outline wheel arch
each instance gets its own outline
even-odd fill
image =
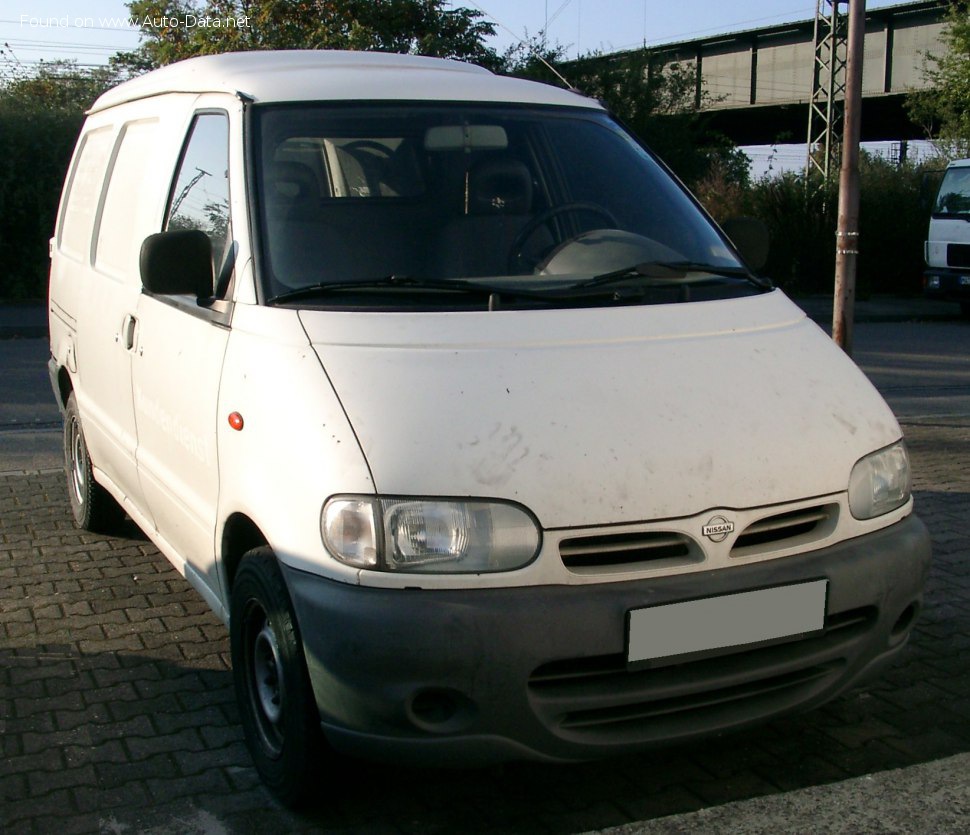
[[[66,407],[69,396],[74,390],[73,380],[67,368],[63,365],[59,365],[57,369],[55,378],[56,388],[60,408],[62,412]]]
[[[257,524],[246,513],[236,512],[229,516],[223,528],[220,553],[227,600],[230,596],[238,569],[244,555],[255,548],[269,545],[268,541]]]

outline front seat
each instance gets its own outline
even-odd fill
[[[444,277],[469,277],[505,275],[508,271],[509,250],[519,232],[531,219],[533,196],[532,176],[527,166],[520,161],[506,157],[481,159],[467,170],[460,216],[451,221],[444,229],[439,238],[437,272]]]

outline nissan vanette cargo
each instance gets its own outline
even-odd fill
[[[78,526],[106,532],[127,513],[229,626],[234,677],[247,741],[262,779],[286,803],[313,791],[322,750],[422,763],[479,763],[515,758],[578,761],[716,733],[829,700],[900,652],[916,620],[929,561],[928,533],[913,512],[908,459],[898,421],[861,372],[784,294],[753,273],[733,244],[654,155],[595,102],[574,92],[498,76],[472,65],[411,56],[323,52],[263,52],[199,57],[136,78],[102,95],[88,114],[67,177],[52,245],[50,293],[51,379],[64,414],[67,489]]]

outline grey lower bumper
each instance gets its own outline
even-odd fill
[[[389,590],[349,586],[290,569],[284,569],[297,614],[323,728],[334,748],[368,757],[434,764],[464,764],[524,758],[564,761],[589,759],[740,727],[781,713],[819,705],[890,660],[904,645],[918,613],[930,559],[929,535],[917,517],[911,516],[888,529],[809,554],[723,570],[640,581],[589,585],[453,591]],[[700,658],[655,669],[628,669],[626,662],[626,618],[630,609],[822,578],[829,580],[824,632],[803,639]]]
[[[928,297],[965,303],[970,302],[970,269],[930,268],[924,272],[924,294]]]

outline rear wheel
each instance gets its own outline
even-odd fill
[[[64,454],[68,491],[74,523],[81,529],[101,533],[112,533],[120,527],[124,519],[124,512],[111,495],[94,480],[91,462],[85,439],[74,392],[68,396],[64,421]]]
[[[266,786],[286,806],[296,806],[307,799],[315,785],[324,750],[318,715],[309,680],[295,616],[277,560],[271,549],[264,547],[246,553],[236,575],[231,594],[230,637],[234,682],[247,744],[257,770]]]

